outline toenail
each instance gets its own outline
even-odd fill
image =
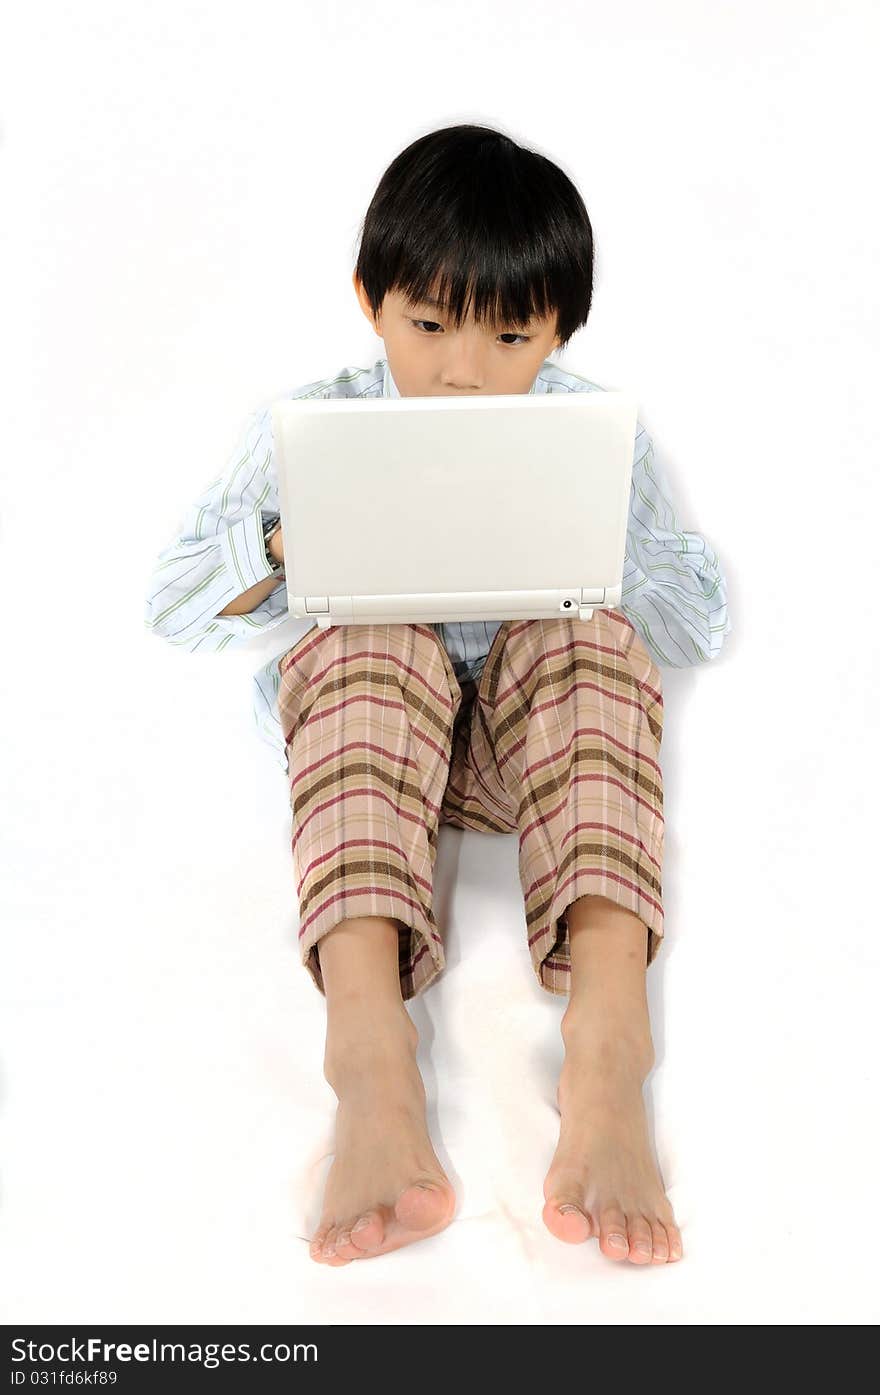
[[[359,1219],[352,1229],[352,1233],[356,1233],[363,1230],[370,1224],[370,1220],[367,1216],[363,1218]]]
[[[636,1250],[641,1253],[648,1254],[652,1253],[652,1247],[651,1243],[644,1241],[638,1241],[635,1246]]]
[[[627,1241],[622,1235],[616,1234],[609,1235],[609,1243],[617,1248],[627,1248]]]
[[[579,1208],[573,1204],[566,1204],[560,1205],[558,1209],[561,1214],[579,1213]]]

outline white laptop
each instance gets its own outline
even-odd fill
[[[635,399],[614,389],[576,393],[282,400],[272,405],[273,450],[277,473],[289,611],[296,618],[312,617],[321,628],[357,622],[394,623],[540,618],[566,614],[588,621],[596,607],[614,607],[620,603],[637,415]]]

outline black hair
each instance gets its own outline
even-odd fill
[[[591,224],[583,200],[569,177],[552,161],[489,126],[461,124],[433,131],[415,140],[397,155],[382,175],[362,224],[356,271],[376,316],[388,291],[397,290],[411,300],[421,302],[434,292],[457,327],[461,324],[473,299],[476,322],[521,326],[533,315],[544,317],[556,312],[560,350],[587,321],[593,294],[594,243]]]

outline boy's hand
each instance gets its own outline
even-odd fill
[[[279,527],[273,534],[269,540],[268,546],[271,556],[277,561],[284,563],[283,540],[282,536],[283,530]]]

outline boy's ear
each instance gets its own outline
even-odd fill
[[[353,285],[363,312],[369,321],[375,332],[381,337],[381,316],[374,316],[367,294],[355,270],[352,277]]]

